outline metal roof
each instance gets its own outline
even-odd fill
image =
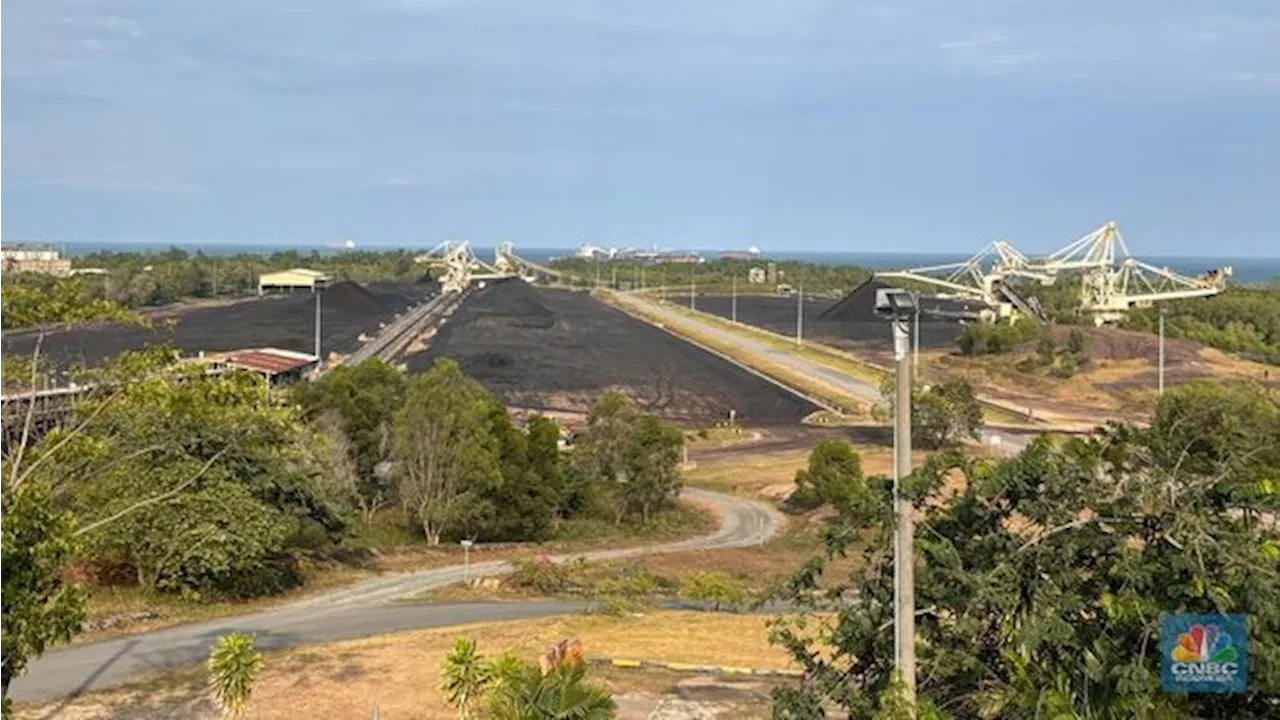
[[[272,348],[266,348],[235,353],[226,357],[225,362],[228,366],[259,372],[269,375],[275,375],[306,367],[317,362],[317,358],[311,355]]]

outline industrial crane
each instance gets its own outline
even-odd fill
[[[426,253],[415,258],[416,263],[444,270],[441,280],[442,291],[446,293],[461,292],[470,286],[472,282],[520,277],[531,282],[540,274],[563,279],[570,276],[524,259],[515,254],[513,244],[509,242],[500,243],[495,249],[493,263],[486,263],[478,258],[467,241],[445,240]]]
[[[1042,314],[1035,298],[1024,298],[1007,283],[1014,278],[1029,279],[1044,285],[1052,285],[1062,276],[1079,275],[1081,284],[1080,309],[1099,325],[1122,320],[1131,307],[1148,307],[1157,301],[1211,296],[1221,292],[1232,272],[1230,267],[1211,270],[1198,277],[1187,277],[1167,268],[1160,268],[1132,257],[1115,223],[1108,222],[1100,228],[1041,258],[1030,259],[1005,241],[995,241],[975,256],[963,262],[875,274],[877,278],[908,280],[932,285],[959,297],[980,301],[987,305],[987,315],[1000,318],[1014,317],[1016,311],[1033,318],[1040,318]]]

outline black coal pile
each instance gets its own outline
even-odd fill
[[[869,279],[851,291],[846,296],[819,315],[819,321],[848,322],[869,322],[882,320],[875,312],[877,290],[888,289],[894,287],[874,279]]]
[[[492,301],[476,312],[481,316],[477,321],[482,323],[535,328],[551,328],[555,323],[557,314],[546,305],[537,290],[522,280],[513,279],[500,281],[501,286],[492,288],[488,294]]]
[[[347,281],[342,281],[328,287],[323,292],[321,300],[322,307],[327,306],[331,308],[351,313],[377,316],[386,312],[388,308],[384,307],[376,294],[358,283]]]

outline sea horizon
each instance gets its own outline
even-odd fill
[[[98,252],[160,253],[175,247],[190,253],[200,252],[212,256],[232,256],[240,254],[268,255],[279,252],[317,253],[328,254],[344,251],[342,246],[329,243],[283,242],[229,242],[117,240],[113,241],[72,241],[48,244],[75,258]],[[762,247],[759,260],[793,260],[828,265],[854,265],[876,270],[899,269],[963,261],[972,255],[964,253],[796,250],[772,252]],[[1241,284],[1257,284],[1280,280],[1280,256],[1136,255],[1148,264],[1192,276],[1227,265],[1233,268],[1233,282]],[[534,262],[544,262],[552,258],[572,255],[577,247],[516,247],[517,253]],[[353,250],[384,252],[396,250],[427,251],[437,243],[371,243],[358,244]],[[688,250],[713,260],[718,253],[742,251],[698,249]],[[473,245],[475,252],[482,257],[492,256],[493,246]]]

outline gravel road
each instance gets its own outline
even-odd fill
[[[851,396],[873,403],[883,402],[883,398],[876,386],[805,357],[784,351],[744,333],[731,331],[715,323],[687,314],[675,311],[669,307],[630,294],[620,293],[615,296],[622,305],[660,318],[668,329],[687,328],[701,335],[738,348],[801,375],[817,379]],[[990,428],[980,430],[982,441],[998,448],[1005,454],[1015,454],[1025,447],[1035,435]],[[889,329],[886,321],[884,330],[887,337]]]
[[[216,638],[231,632],[254,633],[260,648],[271,649],[371,636],[404,630],[571,613],[582,609],[582,603],[564,602],[433,604],[394,603],[397,599],[461,581],[464,571],[461,565],[433,570],[382,577],[269,611],[168,628],[132,636],[54,651],[32,662],[28,674],[14,681],[10,696],[16,701],[44,701],[115,685],[153,671],[195,663],[205,659]],[[709,505],[720,519],[720,528],[710,535],[662,545],[596,551],[580,554],[590,560],[608,560],[639,555],[752,546],[774,535],[782,522],[781,515],[764,504],[702,489],[686,488],[682,497]],[[487,562],[470,565],[471,577],[500,575],[511,571],[506,562]]]

